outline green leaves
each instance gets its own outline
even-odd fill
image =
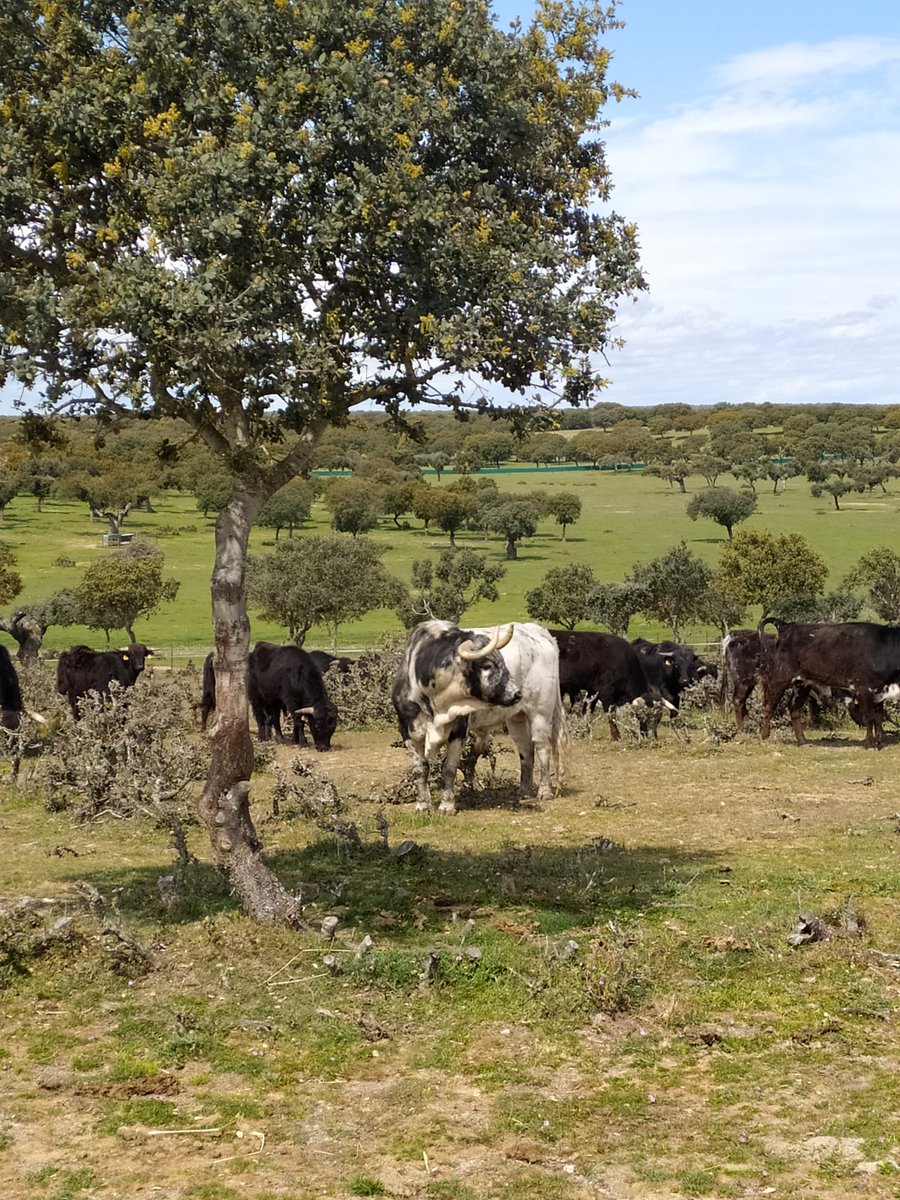
[[[59,396],[76,384],[86,402],[108,406],[122,399],[187,417],[233,442],[247,438],[239,407],[275,403],[288,429],[340,418],[352,404],[368,398],[386,406],[436,397],[430,382],[440,371],[463,372],[514,390],[550,389],[584,401],[597,382],[589,354],[606,346],[615,300],[642,287],[633,228],[601,208],[610,186],[602,145],[590,132],[608,93],[601,37],[614,12],[570,3],[545,6],[532,28],[514,37],[497,31],[482,0],[442,0],[413,12],[403,6],[276,5],[260,0],[225,6],[150,1],[121,19],[106,5],[52,8],[28,0],[0,24],[0,154],[8,169],[0,176],[3,366],[25,378],[43,374]]]

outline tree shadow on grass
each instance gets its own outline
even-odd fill
[[[530,845],[503,847],[481,853],[428,846],[426,825],[420,843],[383,846],[379,841],[352,848],[335,838],[319,836],[307,845],[266,855],[266,861],[285,886],[302,897],[314,926],[326,913],[339,909],[342,925],[367,930],[389,926],[392,942],[420,939],[422,931],[443,929],[448,920],[488,908],[495,915],[521,921],[525,909],[560,931],[588,927],[675,897],[683,884],[717,868],[723,855],[671,846],[621,847],[601,837],[575,846]],[[116,865],[72,873],[71,880],[85,880],[106,896],[118,888],[118,908],[126,920],[190,924],[215,914],[239,909],[222,875],[204,863],[190,867],[185,898],[166,912],[157,890],[158,868],[123,869]]]

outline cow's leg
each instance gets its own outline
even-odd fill
[[[429,780],[430,767],[427,754],[425,728],[419,729],[413,726],[405,738],[405,743],[412,757],[413,763],[413,775],[416,785],[417,796],[415,807],[417,811],[429,811],[431,802]]]
[[[754,682],[735,687],[733,697],[733,705],[736,731],[741,733],[747,718],[748,702],[756,683]]]
[[[611,739],[616,742],[621,740],[621,735],[615,719],[614,711],[614,707],[610,706],[608,710],[608,719],[611,736]]]
[[[438,812],[452,814],[457,811],[454,790],[455,779],[464,747],[468,728],[468,719],[464,717],[454,721],[449,733],[442,770],[441,799]]]
[[[866,731],[864,742],[866,748],[881,749],[883,744],[883,705],[875,702],[872,696],[864,689],[860,689],[858,694],[859,714]]]
[[[293,740],[296,745],[304,748],[308,748],[308,742],[305,734],[304,717],[293,711],[291,715],[293,726]]]
[[[518,750],[520,765],[520,774],[519,795],[523,797],[530,796],[534,793],[533,773],[534,769],[535,743],[533,739],[531,724],[527,715],[520,712],[507,720],[506,727]],[[546,796],[541,794],[538,798],[546,798],[553,794],[549,786],[549,752],[546,756],[546,765],[548,792]],[[542,762],[542,792],[544,779],[544,762]]]
[[[790,680],[780,681],[764,680],[762,690],[763,699],[760,735],[763,740],[768,739],[770,735],[772,718],[791,681]]]
[[[883,727],[884,713],[884,706],[883,702],[877,702],[873,701],[873,719],[876,748],[881,749],[884,744],[884,731]]]
[[[810,698],[811,689],[804,687],[798,687],[793,690],[789,700],[789,710],[790,720],[797,744],[802,745],[807,744],[802,723],[802,712]]]

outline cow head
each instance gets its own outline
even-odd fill
[[[308,719],[310,730],[316,750],[320,752],[331,750],[331,741],[338,723],[338,710],[330,700],[320,705],[304,707],[297,710],[296,717],[304,716]]]
[[[478,634],[459,643],[456,653],[461,662],[466,685],[472,697],[491,705],[509,707],[518,703],[522,693],[511,676],[507,665],[499,651],[509,643],[513,636],[514,625],[510,624],[502,635],[500,625],[489,638],[483,634]]]

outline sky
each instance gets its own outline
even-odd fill
[[[602,367],[610,383],[601,399],[634,406],[667,402],[900,403],[900,2],[884,0],[622,0],[617,10],[626,27],[609,32],[606,43],[614,55],[609,77],[638,91],[639,97],[608,106],[607,153],[614,184],[613,209],[637,225],[648,292],[620,307],[616,331],[627,343]],[[533,10],[501,1],[495,8],[500,25]]]
[[[823,402],[900,404],[900,0],[621,0],[617,12],[626,27],[610,31],[606,40],[613,56],[610,78],[636,90],[639,98],[610,103],[604,135],[614,186],[612,205],[621,216],[637,224],[648,291],[620,306],[615,333],[626,340],[600,367],[611,383],[600,398],[631,406],[662,403]],[[494,0],[498,24],[531,17],[534,5]],[[10,411],[13,388],[0,392],[0,411]]]

